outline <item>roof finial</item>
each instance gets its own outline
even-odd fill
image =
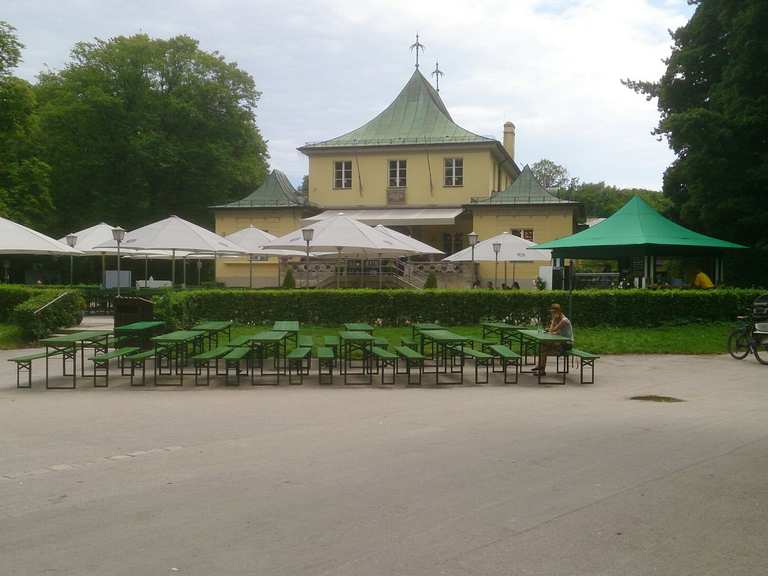
[[[439,91],[439,80],[441,76],[444,76],[444,72],[439,69],[439,65],[437,60],[436,59],[435,69],[431,73],[431,75],[435,76],[436,85],[436,89],[438,93]]]
[[[409,47],[412,52],[415,48],[416,54],[416,61],[415,66],[417,70],[419,67],[419,49],[424,53],[425,46],[419,42],[419,35],[417,32],[416,37],[416,42]]]

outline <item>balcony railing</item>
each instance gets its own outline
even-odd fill
[[[387,203],[391,205],[401,205],[406,203],[406,187],[387,187]]]

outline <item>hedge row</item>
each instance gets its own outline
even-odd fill
[[[15,307],[40,292],[40,291],[33,288],[19,285],[4,285],[0,287],[0,322],[8,322]]]
[[[82,295],[77,291],[62,292],[61,290],[37,290],[32,297],[15,306],[10,316],[10,321],[21,327],[27,338],[39,339],[47,336],[59,328],[76,325],[82,321],[85,300]],[[63,296],[45,308],[42,307],[53,301],[63,294]],[[43,308],[38,314],[34,313]]]
[[[426,290],[363,290],[265,290],[255,291],[199,290],[168,293],[156,299],[155,314],[174,327],[187,327],[204,319],[227,319],[246,324],[268,324],[276,320],[296,320],[310,324],[336,326],[344,322],[356,321],[379,322],[386,325],[400,325],[420,321],[438,322],[447,325],[475,324],[486,319],[504,320],[513,323],[525,323],[547,316],[548,305],[558,301],[567,312],[571,296],[571,316],[575,325],[652,326],[673,323],[729,321],[744,311],[761,292],[757,290],[729,289],[707,291],[683,290],[582,290],[571,293],[551,291]]]

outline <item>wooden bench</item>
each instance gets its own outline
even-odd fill
[[[135,372],[137,367],[141,365],[141,386],[145,386],[146,382],[146,361],[150,359],[154,359],[156,352],[155,348],[148,350],[137,352],[123,357],[123,363],[127,362],[128,366],[131,386],[137,386],[140,384],[134,384]],[[168,350],[164,347],[156,349],[158,353],[163,354]],[[156,383],[157,373],[157,365],[154,366],[154,380]]]
[[[385,385],[389,384],[393,386],[396,382],[397,367],[398,355],[379,346],[373,346],[371,349],[371,353],[375,359],[376,367],[376,373],[381,373],[381,384]],[[392,378],[391,382],[386,382],[385,377],[387,367],[392,367]]]
[[[331,348],[333,350],[334,356],[338,356],[339,349],[340,343],[340,338],[337,336],[330,335],[323,337],[323,347]]]
[[[461,354],[466,358],[468,357],[474,359],[475,379],[475,383],[480,384],[486,384],[489,380],[489,369],[493,361],[494,357],[490,354],[467,347],[456,346],[452,347],[453,353]],[[479,380],[479,367],[485,367],[485,380]],[[453,357],[451,361],[453,365]]]
[[[480,351],[487,352],[487,349],[491,346],[499,344],[498,340],[483,338],[473,338],[473,345],[475,349]]]
[[[579,358],[580,376],[580,384],[594,384],[594,363],[600,356],[578,349],[572,348],[566,352],[566,357]],[[585,381],[584,376],[584,368],[585,366],[589,367],[591,371],[589,381]]]
[[[499,372],[503,372],[505,384],[517,384],[519,376],[520,364],[522,357],[507,346],[498,344],[489,346],[490,353],[494,356],[493,368],[493,372],[497,372],[496,367],[496,359],[500,360],[502,368]],[[515,374],[514,381],[510,381],[508,375],[508,368],[511,363],[515,368]]]
[[[243,360],[247,360],[251,352],[251,347],[240,347],[230,348],[221,358],[225,364],[225,385],[229,385],[229,374],[231,369],[234,369],[235,373],[235,385],[239,386],[240,380],[240,376],[242,372],[241,367],[241,363]]]
[[[418,347],[418,343],[415,338],[404,337],[400,337],[400,345],[403,347],[407,347],[412,349],[416,349]]]
[[[121,370],[124,366],[122,359],[126,356],[137,352],[141,349],[137,347],[122,347],[109,352],[94,355],[89,359],[94,363],[93,370],[93,375],[94,387],[108,387],[109,377],[109,364],[111,360],[119,358]],[[97,378],[103,377],[105,382],[103,386],[97,384]]]
[[[195,369],[195,386],[199,386],[199,377],[202,372],[202,368],[205,367],[206,375],[205,385],[210,386],[210,375],[211,361],[214,361],[214,375],[225,375],[224,373],[220,373],[218,368],[220,360],[233,349],[228,346],[220,346],[196,355],[191,358]]]
[[[297,348],[309,348],[311,349],[314,345],[314,341],[312,336],[306,335],[299,335],[298,338]]]
[[[294,370],[299,379],[298,384],[303,384],[303,375],[308,375],[309,373],[311,354],[311,347],[297,347],[290,351],[286,356],[288,377],[289,384],[294,384],[293,378]]]
[[[388,349],[389,345],[389,343],[388,339],[381,337],[375,337],[374,342],[375,343],[373,343],[375,347],[379,347],[384,349]]]
[[[316,356],[318,360],[318,380],[319,384],[324,384],[323,377],[327,376],[328,378],[327,384],[333,384],[333,371],[336,359],[336,354],[334,349],[329,346],[317,347]]]
[[[407,374],[407,385],[421,385],[422,381],[424,362],[426,358],[424,355],[411,347],[405,346],[404,345],[394,348],[399,357],[403,359],[405,364],[406,369],[403,373]],[[411,377],[413,366],[418,367],[418,379],[415,383]]]
[[[47,358],[62,353],[59,351],[53,351],[47,352],[43,350],[43,351],[13,358],[10,358],[8,361],[16,363],[17,377],[17,388],[31,388],[32,361],[38,359]],[[25,387],[20,384],[20,375],[23,371],[27,371],[28,383]]]

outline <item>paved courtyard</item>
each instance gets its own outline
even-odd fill
[[[316,385],[223,389],[130,389],[121,381],[108,389],[44,390],[38,379],[33,390],[17,390],[9,352],[0,354],[0,573],[12,575],[384,575],[752,575],[768,573],[768,367],[724,357],[605,357],[599,364],[596,385],[537,388],[529,376],[521,385],[435,388],[321,388]],[[684,399],[679,404],[628,400],[637,394],[662,394]]]

